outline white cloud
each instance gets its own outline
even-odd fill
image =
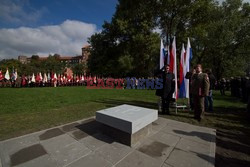
[[[43,7],[39,9],[35,9],[30,6],[28,0],[22,0],[18,1],[12,0],[13,1],[7,0],[1,0],[0,7],[0,22],[4,22],[11,23],[18,25],[22,25],[30,23],[34,23],[38,21],[42,16],[44,13],[48,12],[47,8]]]
[[[12,29],[0,29],[0,59],[9,58],[17,58],[18,55],[25,55],[29,56],[34,54],[43,55],[47,55],[50,53],[57,53],[63,55],[73,56],[81,54],[81,47],[87,43],[87,39],[93,34],[98,31],[96,25],[72,20],[65,20],[62,24],[58,25],[44,26],[36,28],[23,27]]]

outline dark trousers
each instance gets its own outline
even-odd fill
[[[193,99],[194,97],[194,118],[200,121],[203,116],[204,110],[204,99],[206,98],[198,96],[194,96]]]
[[[212,112],[213,110],[213,103],[212,90],[210,90],[209,93],[209,95],[205,97],[205,111],[207,112],[208,111]]]
[[[166,98],[162,97],[162,113],[165,114],[163,113],[169,114],[169,110],[170,98]]]

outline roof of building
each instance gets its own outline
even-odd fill
[[[81,48],[86,48],[86,49],[91,47],[91,45],[87,44],[85,45]]]

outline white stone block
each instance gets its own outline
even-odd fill
[[[134,134],[135,133],[146,126],[150,124],[158,119],[158,111],[156,110],[140,107],[129,105],[122,105],[118,106],[102,110],[96,112],[96,121],[107,125],[120,130],[126,132],[130,134]]]

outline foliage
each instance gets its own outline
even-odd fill
[[[220,4],[212,0],[150,0],[146,1],[138,0],[120,0],[112,19],[111,23],[105,22],[103,25],[103,30],[99,33],[95,34],[88,40],[92,47],[91,54],[88,65],[91,72],[103,75],[119,75],[150,76],[157,67],[158,63],[160,42],[159,35],[153,31],[158,28],[161,30],[161,37],[169,44],[175,35],[177,42],[177,55],[180,55],[181,43],[186,43],[188,37],[190,37],[193,53],[193,57],[192,64],[201,63],[206,67],[212,68],[217,78],[225,77],[229,77],[233,75],[243,75],[249,65],[250,60],[249,56],[250,52],[249,45],[250,47],[250,7],[249,3],[244,3],[240,0],[228,0]]]
[[[12,59],[8,60],[3,59],[5,60],[0,61],[0,70],[1,68],[4,74],[7,68],[8,68],[10,73],[10,69],[17,69],[18,75],[20,76],[24,74],[25,75],[32,75],[33,73],[36,74],[40,72],[45,73],[50,72],[63,73],[66,65],[58,60],[58,58],[55,54],[55,56],[49,55],[47,59],[38,59],[40,58],[36,55],[33,55],[31,58],[31,62],[26,64],[22,64],[17,60]]]
[[[130,0],[126,1],[121,0],[119,5],[117,6],[117,10],[112,19],[111,23],[105,22],[103,26],[103,32],[95,34],[88,40],[92,47],[91,54],[88,64],[91,72],[106,76],[147,76],[152,75],[154,70],[157,65],[158,51],[159,35],[153,32],[155,25],[154,21],[156,16],[154,13],[154,5],[153,1],[144,1],[140,0],[134,1]]]

